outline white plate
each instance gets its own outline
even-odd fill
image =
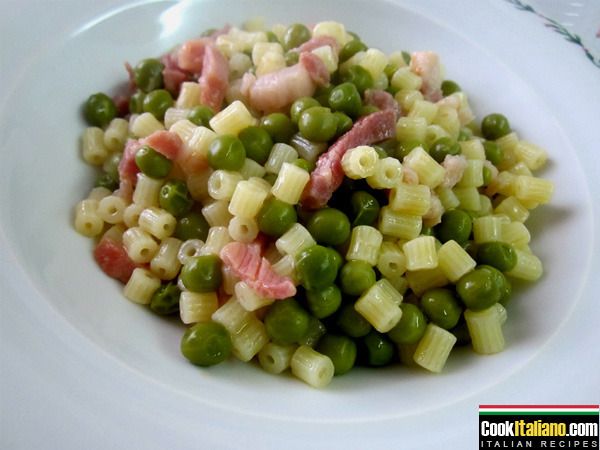
[[[478,404],[588,404],[599,402],[598,283],[589,276],[598,272],[598,215],[597,180],[600,71],[579,47],[545,27],[542,18],[500,0],[457,2],[311,0],[306,2],[258,1],[139,2],[123,6],[113,0],[114,10],[84,9],[93,2],[59,3],[46,12],[36,9],[36,2],[25,2],[22,11],[7,5],[3,21],[16,43],[1,63],[9,90],[2,101],[0,188],[0,288],[2,311],[2,410],[0,441],[7,448],[57,447],[64,448],[322,448],[396,447],[401,443],[409,448],[467,448],[477,444]],[[395,367],[378,370],[359,369],[336,380],[319,392],[290,377],[267,375],[257,367],[232,361],[204,371],[189,364],[178,353],[183,328],[123,299],[118,286],[99,271],[91,256],[91,242],[77,235],[72,228],[73,207],[89,188],[90,172],[79,158],[77,143],[83,124],[79,115],[81,103],[91,92],[111,90],[127,78],[122,62],[158,55],[207,28],[238,24],[255,15],[264,15],[267,24],[337,20],[359,34],[365,42],[384,51],[430,49],[439,53],[450,77],[466,89],[477,116],[503,111],[521,137],[547,148],[551,163],[540,175],[556,182],[556,193],[551,205],[537,209],[528,223],[533,235],[532,247],[546,265],[543,279],[518,291],[505,326],[508,350],[492,357],[480,357],[465,349],[453,356],[440,376]],[[50,40],[34,41],[30,32],[54,17],[63,17]]]

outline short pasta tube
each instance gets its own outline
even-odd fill
[[[312,387],[320,389],[328,385],[333,377],[335,368],[330,358],[318,352],[307,345],[302,345],[297,348],[292,357],[290,364],[292,373],[298,378],[305,382]]]
[[[206,241],[201,251],[201,255],[212,254],[219,255],[221,250],[224,246],[233,241],[229,233],[228,227],[220,226],[213,226],[215,227],[210,227],[208,233]]]
[[[379,157],[375,149],[369,146],[363,145],[347,150],[344,154],[341,162],[344,173],[348,178],[357,179],[367,178],[375,173],[376,167]]]
[[[202,293],[185,291],[180,294],[179,308],[181,320],[185,324],[190,324],[200,322],[207,322],[211,321],[211,318],[218,308],[218,298],[216,292]]]
[[[172,235],[175,229],[177,221],[173,215],[166,211],[158,207],[149,207],[142,211],[139,218],[139,227],[148,232],[160,240],[164,239]]]
[[[385,157],[377,161],[374,174],[367,177],[366,180],[369,185],[370,186],[375,189],[387,189],[394,188],[402,182],[402,165],[398,159],[391,157]]]
[[[380,247],[383,241],[383,235],[377,228],[366,225],[359,225],[352,229],[349,247],[346,254],[346,260],[359,260],[367,262],[372,266],[376,265],[378,260]]]
[[[402,276],[406,270],[406,257],[400,248],[396,243],[388,241],[382,242],[377,263],[377,268],[383,276],[389,279],[393,279]]]
[[[471,339],[473,348],[476,353],[486,355],[498,353],[505,349],[505,339],[501,327],[506,315],[506,311],[501,304],[496,304],[491,307],[481,311],[474,311],[466,309],[464,315]]]
[[[116,195],[110,195],[101,199],[98,205],[98,213],[105,222],[111,224],[115,224],[123,222],[124,218],[124,211],[128,205],[125,199]]]
[[[517,262],[514,268],[507,272],[506,273],[512,277],[528,281],[534,281],[540,278],[543,272],[542,262],[539,258],[530,252],[515,248],[515,252],[517,256]]]
[[[454,240],[449,240],[440,247],[437,252],[439,266],[442,271],[450,281],[455,282],[461,278],[461,277],[475,268],[477,262],[466,252],[467,251]]]
[[[229,105],[210,119],[209,123],[212,130],[219,135],[229,134],[238,135],[240,131],[248,127],[257,125],[258,120],[252,116],[242,101],[236,100]]]
[[[527,141],[519,141],[514,148],[514,153],[518,160],[524,162],[527,167],[531,170],[537,170],[544,166],[547,160],[547,154],[544,148]]]
[[[443,368],[451,351],[457,340],[456,336],[450,332],[432,323],[429,323],[423,336],[416,348],[414,355],[415,362],[420,366],[432,372],[439,373]]]
[[[160,131],[165,129],[164,125],[152,114],[148,112],[144,112],[138,116],[132,118],[133,122],[130,125],[130,130],[133,135],[138,138],[143,138],[148,136],[152,134],[157,131]]]
[[[404,243],[402,248],[406,258],[406,262],[407,270],[414,271],[426,269],[432,269],[438,267],[438,261],[435,238],[432,236],[421,235]]]
[[[228,210],[229,202],[222,200],[218,200],[216,201],[211,201],[205,204],[202,208],[202,214],[205,218],[210,226],[228,226],[229,223],[233,216]]]
[[[415,271],[406,271],[405,274],[406,279],[411,290],[418,296],[431,289],[446,286],[449,282],[447,277],[441,269],[438,263],[438,266],[432,269],[427,269]]]
[[[234,241],[250,243],[258,236],[259,230],[258,224],[256,218],[244,218],[235,216],[229,221],[228,230],[231,237]]]
[[[132,227],[123,232],[123,244],[131,260],[137,263],[146,263],[151,261],[159,246],[149,233],[140,227]]]
[[[132,302],[145,305],[150,304],[153,295],[161,285],[160,279],[149,270],[144,268],[135,268],[126,284],[123,291],[125,297]]]
[[[104,131],[103,141],[106,148],[109,152],[113,152],[122,151],[129,136],[129,125],[128,121],[122,118],[114,118],[108,125]]]
[[[204,246],[204,242],[199,239],[189,239],[182,243],[178,251],[177,257],[180,264],[183,265],[187,263],[191,258],[202,255],[202,249]]]
[[[263,307],[269,305],[274,302],[274,299],[265,297],[262,296],[252,289],[249,285],[242,281],[238,281],[235,285],[234,289],[235,295],[238,299],[239,303],[248,311],[254,311]]]
[[[284,143],[275,143],[271,149],[268,159],[264,165],[265,171],[269,173],[278,174],[284,163],[290,163],[298,158],[298,153],[294,147]]]
[[[431,192],[429,187],[421,184],[417,185],[402,182],[395,187],[390,193],[389,204],[393,210],[415,216],[423,216],[429,210],[431,203]]]
[[[389,281],[383,278],[370,287],[355,303],[354,307],[375,329],[381,333],[385,333],[389,331],[398,324],[402,315],[402,311],[399,305],[402,300],[402,295],[396,291]]]
[[[99,235],[104,228],[104,222],[98,211],[98,201],[93,199],[85,199],[80,201],[75,209],[75,230],[80,234],[87,237],[93,237]]]
[[[211,197],[217,200],[230,200],[232,197],[238,182],[242,181],[243,179],[242,175],[237,172],[222,170],[215,170],[210,176],[208,180],[208,192]]]
[[[276,240],[275,245],[280,252],[295,258],[297,254],[310,246],[315,245],[316,242],[308,230],[300,223],[295,223],[281,236]]]
[[[95,166],[102,166],[108,155],[108,150],[104,143],[104,131],[98,127],[89,127],[84,130],[82,137],[82,155],[84,160],[89,164]]]
[[[394,210],[388,205],[381,208],[378,224],[379,231],[385,235],[393,236],[402,239],[412,239],[418,236],[422,230],[423,222],[421,216],[408,214]]]
[[[141,206],[145,208],[159,205],[159,192],[165,180],[151,178],[141,172],[137,174],[137,182],[132,196],[133,203]]]
[[[172,280],[177,276],[181,267],[181,264],[178,258],[178,253],[182,244],[181,240],[173,237],[168,237],[162,241],[156,253],[150,262],[150,270],[162,280]]]
[[[249,180],[243,180],[237,183],[236,187],[228,207],[229,212],[233,215],[246,218],[255,217],[258,213],[269,193],[264,186],[257,182],[254,182],[254,177]]]
[[[259,363],[266,372],[273,374],[279,374],[288,369],[291,363],[292,357],[298,346],[297,344],[280,345],[273,342],[269,342],[259,351],[258,356]]]
[[[538,204],[545,204],[551,201],[554,190],[554,184],[552,181],[540,178],[529,176],[520,175],[516,177],[514,185],[514,196],[522,202]]]
[[[403,166],[408,168],[416,172],[419,178],[419,182],[431,188],[434,188],[440,184],[444,178],[445,173],[445,169],[439,164],[421,147],[416,147],[403,159]]]
[[[305,170],[293,164],[287,162],[283,164],[275,182],[270,192],[278,199],[292,205],[297,204],[307,183],[310,179],[310,174]]]

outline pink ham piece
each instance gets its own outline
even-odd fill
[[[317,86],[323,86],[329,83],[330,77],[329,71],[319,57],[309,52],[302,52],[297,64],[260,76],[254,80],[246,76],[243,82],[248,86],[248,94],[250,105],[257,110],[267,114],[282,111],[296,100],[302,97],[313,95]]]
[[[336,56],[339,55],[340,45],[336,38],[332,36],[324,35],[319,35],[313,37],[292,51],[298,51],[299,53],[306,52],[310,52],[318,48],[325,46],[330,46]]]
[[[207,106],[211,107],[215,113],[220,111],[229,86],[228,80],[229,74],[229,67],[227,58],[222,54],[212,45],[207,45],[204,54],[202,66],[202,73],[198,82],[201,86],[200,103]]]
[[[179,93],[182,82],[189,81],[192,79],[192,74],[188,71],[179,65],[177,53],[171,52],[160,57],[159,59],[165,66],[162,72],[163,77],[164,89],[168,91],[175,96]]]
[[[301,202],[303,207],[307,209],[317,209],[326,205],[333,193],[341,184],[344,176],[341,161],[344,154],[347,150],[362,145],[371,145],[396,136],[396,119],[395,112],[391,109],[384,109],[370,114],[356,121],[351,129],[335,141],[326,153],[322,154],[317,161],[315,170],[311,173],[310,179],[303,192]]]
[[[381,110],[388,109],[394,110],[397,119],[401,115],[402,111],[400,105],[390,93],[379,89],[366,89],[363,94],[365,103],[376,107]]]
[[[411,57],[410,68],[412,72],[422,78],[422,85],[421,90],[425,99],[435,103],[443,98],[441,87],[443,79],[443,70],[439,59],[439,55],[431,51],[417,51],[411,53]]]
[[[461,179],[463,175],[464,171],[468,166],[466,158],[464,155],[446,155],[441,165],[445,170],[444,178],[439,186],[446,188],[451,188],[455,186]]]
[[[234,273],[260,295],[266,298],[281,299],[291,297],[296,294],[296,288],[293,282],[290,278],[281,276],[275,272],[268,260],[261,255],[261,244],[258,240],[251,243],[231,242],[223,247],[220,253],[220,257],[225,265],[231,268]]]
[[[103,238],[96,246],[93,253],[97,263],[104,272],[109,276],[125,284],[129,279],[136,268],[142,266],[132,261],[129,257],[125,248],[122,243],[116,241],[110,238]]]
[[[144,139],[130,139],[126,142],[123,154],[118,166],[118,172],[121,180],[128,180],[132,181],[136,179],[137,174],[140,170],[135,162],[135,155],[138,149],[139,149],[145,145]]]

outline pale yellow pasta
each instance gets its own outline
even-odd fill
[[[499,172],[497,176],[493,178],[487,188],[487,194],[489,195],[500,194],[506,196],[514,196],[514,186],[516,179],[517,175],[514,174],[508,171],[504,170]]]
[[[512,221],[516,221],[524,223],[529,217],[530,213],[528,209],[523,206],[516,197],[512,196],[503,199],[494,209],[494,214],[507,215]]]
[[[298,346],[297,344],[280,345],[273,342],[269,342],[259,351],[258,356],[259,363],[266,372],[273,374],[279,374],[286,370],[290,367],[292,357]]]
[[[198,82],[192,81],[184,81],[181,85],[179,93],[176,100],[175,105],[177,108],[186,109],[191,109],[201,104],[200,99],[202,87]]]
[[[451,188],[447,187],[438,186],[434,191],[437,196],[442,204],[445,210],[448,210],[456,208],[460,205],[460,201]]]
[[[127,206],[123,212],[123,220],[124,224],[128,227],[134,227],[139,226],[139,217],[141,213],[145,208],[141,205],[136,203],[132,203]]]
[[[514,194],[517,199],[523,202],[538,204],[545,204],[551,201],[554,190],[554,185],[552,181],[540,178],[520,175],[516,177],[514,185]]]
[[[381,209],[378,221],[378,228],[381,233],[403,239],[411,239],[419,236],[422,229],[423,223],[421,216],[407,214],[393,210],[388,204]]]
[[[520,140],[516,132],[513,131],[499,138],[495,141],[499,146],[502,150],[504,154],[503,158],[497,166],[499,170],[503,170],[507,169],[511,167],[517,162],[517,158],[514,152],[516,146]]]
[[[417,89],[400,89],[394,96],[395,100],[399,103],[403,111],[409,111],[413,105],[416,100],[422,100],[424,97],[422,93]],[[423,126],[425,126],[425,122],[423,120]]]
[[[201,252],[203,255],[212,254],[219,255],[222,248],[229,243],[233,241],[229,233],[228,227],[220,226],[214,226],[209,228],[208,234],[204,245],[202,248]]]
[[[264,166],[265,170],[269,173],[278,174],[281,168],[284,163],[290,163],[298,158],[298,154],[296,150],[291,146],[283,143],[275,143],[272,148],[268,158]]]
[[[178,122],[186,120],[191,110],[186,108],[170,107],[165,111],[164,120],[165,128],[171,131],[172,127],[176,125]],[[185,137],[189,140],[189,135]]]
[[[478,217],[473,223],[473,237],[476,244],[492,241],[502,241],[502,224],[507,220],[502,216],[486,216],[482,217]]]
[[[424,118],[427,125],[431,125],[438,112],[438,105],[427,100],[416,100],[413,105],[413,106],[406,116],[411,117]]]
[[[208,168],[207,169],[199,172],[192,172],[185,175],[185,179],[186,185],[191,196],[193,200],[204,203],[210,197],[208,193],[208,179],[212,173],[212,169]]]
[[[424,185],[415,185],[402,182],[390,191],[389,205],[393,210],[415,216],[422,216],[426,214],[430,207],[431,203],[431,193],[430,188]]]
[[[295,285],[299,284],[296,273],[295,268],[295,262],[294,258],[290,255],[285,255],[278,260],[274,263],[272,263],[272,267],[274,271],[278,274],[282,276],[291,278]]]
[[[304,169],[291,163],[286,162],[282,165],[275,182],[270,192],[278,199],[291,205],[297,204],[301,196],[306,185],[310,179],[310,174]]]
[[[185,291],[180,294],[179,304],[180,318],[184,324],[189,324],[201,322],[210,322],[213,314],[215,313],[218,308],[218,295],[214,292],[200,293]]]
[[[452,189],[454,194],[457,198],[459,202],[459,208],[470,211],[477,211],[481,209],[481,201],[480,194],[476,186],[456,186]]]
[[[514,222],[504,223],[504,221],[501,225],[501,233],[503,241],[512,245],[517,248],[521,248],[525,247],[530,243],[531,237],[530,233],[527,227],[521,222],[513,221]]]
[[[366,178],[367,183],[374,189],[389,189],[395,187],[402,182],[402,165],[398,159],[391,157],[380,158],[376,163],[375,172]]]
[[[437,112],[435,116],[432,121],[432,124],[437,125],[444,129],[448,134],[451,138],[456,139],[458,138],[460,131],[461,124],[459,118],[458,113],[456,109],[450,106],[446,105],[439,105]]]
[[[432,269],[428,269],[415,271],[406,271],[404,276],[405,276],[409,286],[416,296],[420,296],[428,290],[435,288],[442,287],[450,283],[447,277],[441,269],[438,263],[438,266]]]
[[[184,154],[178,157],[184,160],[189,157],[193,157],[201,160],[206,158],[210,144],[216,139],[217,135],[213,130],[203,126],[199,126],[194,129],[194,133],[185,144],[183,148]]]
[[[484,160],[478,159],[466,159],[466,166],[463,172],[463,174],[456,186],[467,187],[479,187],[483,185],[483,172]]]
[[[267,51],[262,57],[255,70],[256,76],[260,77],[261,76],[269,73],[276,72],[286,67],[286,62],[285,58],[283,54],[276,51]]]
[[[109,123],[104,131],[103,142],[106,149],[110,152],[122,151],[129,136],[129,122],[122,118],[115,118],[109,122]]]
[[[329,72],[331,73],[335,72],[338,68],[338,60],[339,60],[337,52],[334,51],[331,46],[327,45],[322,46],[312,50],[311,53],[316,54],[323,63]]]
[[[394,51],[388,54],[388,64],[392,67],[396,69],[396,70],[401,67],[407,67],[407,64],[404,58],[403,52],[401,51]]]
[[[75,209],[75,230],[80,234],[87,237],[93,237],[99,235],[104,228],[104,222],[98,211],[98,206],[99,202],[97,200],[88,198],[79,202]]]
[[[319,142],[314,142],[310,141],[304,137],[301,133],[297,133],[293,135],[290,141],[290,145],[298,152],[299,157],[306,159],[309,163],[315,163],[319,155],[324,152],[327,148],[327,143]]]
[[[134,269],[130,278],[124,287],[123,292],[124,296],[129,300],[135,303],[147,305],[150,304],[153,295],[160,286],[161,284],[161,280],[149,270],[144,268],[137,268]]]
[[[390,81],[391,86],[397,89],[402,90],[408,90],[417,91],[421,88],[422,84],[422,79],[417,75],[412,72],[409,67],[399,67],[394,73]]]
[[[223,170],[214,170],[208,180],[208,192],[211,197],[217,200],[231,200],[232,197],[238,182],[242,181],[243,179],[242,175],[238,172]]]
[[[202,206],[202,213],[208,223],[210,227],[219,226],[227,227],[229,223],[233,216],[229,211],[229,202],[222,200],[214,200]]]
[[[151,206],[142,211],[139,218],[139,227],[146,231],[160,240],[167,238],[174,232],[177,221],[175,217],[165,210],[158,207]]]
[[[233,215],[246,218],[255,217],[258,213],[269,193],[262,185],[257,182],[252,182],[253,178],[249,180],[243,180],[237,183],[236,187],[228,207],[229,212]]]
[[[251,32],[232,27],[227,34],[225,34],[218,36],[215,42],[216,47],[222,54],[228,58],[233,54],[247,50],[251,50],[253,46],[260,42],[267,42],[267,37],[265,33],[261,31]]]
[[[408,168],[416,172],[419,178],[419,182],[431,188],[434,188],[439,185],[444,178],[445,173],[445,169],[439,164],[421,147],[416,147],[403,159],[403,166]]]
[[[377,268],[384,277],[391,279],[402,276],[406,270],[406,257],[400,248],[395,242],[385,241],[381,245],[377,264]]]
[[[542,262],[538,257],[531,253],[517,248],[513,248],[517,256],[517,262],[514,268],[505,273],[512,277],[528,281],[534,281],[540,278],[543,272]]]
[[[240,101],[234,101],[210,119],[209,123],[212,129],[217,135],[232,134],[237,136],[240,131],[250,126],[254,126],[258,124],[258,120],[252,116],[245,105]]]
[[[140,227],[130,227],[123,234],[123,244],[131,260],[137,263],[145,263],[150,262],[158,249],[159,245],[152,237],[149,233]]]
[[[493,213],[493,209],[492,200],[487,196],[483,194],[479,194],[479,199],[480,199],[479,203],[480,205],[479,209],[475,211],[476,215],[480,216],[484,216],[489,215]]]
[[[396,277],[385,277],[390,283],[394,288],[397,291],[401,294],[404,295],[407,291],[409,287],[406,277],[402,276],[398,276]]]
[[[514,148],[514,152],[518,160],[524,162],[527,167],[531,170],[536,170],[544,166],[547,160],[547,154],[545,149],[530,142],[521,140],[517,144]]]
[[[431,236],[422,235],[403,244],[402,248],[406,258],[406,262],[407,270],[412,271],[427,269],[432,269],[438,266],[438,262],[435,238]]]
[[[162,280],[172,280],[177,276],[181,268],[181,264],[178,258],[178,253],[182,244],[182,241],[173,237],[168,237],[162,241],[156,253],[150,262],[150,270]]]
[[[420,366],[432,372],[439,373],[443,368],[451,351],[457,340],[456,336],[450,332],[432,323],[428,323],[425,333],[417,346],[415,350],[414,357],[415,362]]]
[[[402,295],[396,291],[390,283],[384,278],[383,278],[370,287],[354,304],[355,310],[365,318],[375,329],[381,333],[385,333],[389,331],[398,324],[402,315],[402,311],[399,306],[402,300]]]
[[[143,207],[144,208],[158,206],[159,202],[159,192],[165,180],[152,178],[140,172],[137,175],[137,182],[134,190],[132,199],[134,203]]]
[[[334,21],[323,21],[317,23],[314,27],[312,33],[313,36],[325,35],[329,36],[333,36],[340,44],[341,47],[351,40],[346,31],[344,24]]]
[[[301,345],[294,353],[291,360],[290,365],[292,373],[298,378],[315,388],[323,388],[329,384],[333,377],[335,369],[333,363],[329,357],[318,352],[309,346],[305,345]]]
[[[241,79],[245,73],[249,71],[253,67],[253,63],[252,59],[249,55],[240,52],[233,54],[229,60],[229,77],[230,81],[237,80]]]
[[[251,59],[254,65],[258,65],[261,61],[264,55],[270,52],[275,52],[283,55],[284,51],[282,46],[277,42],[262,42],[258,43],[252,48]]]
[[[250,158],[246,158],[242,166],[239,171],[239,173],[243,179],[247,180],[254,177],[262,178],[266,173],[265,168],[257,162]]]
[[[229,223],[228,228],[229,233],[233,240],[240,242],[244,242],[248,243],[253,241],[257,236],[259,232],[259,229],[257,221],[254,217],[244,218],[238,216],[234,216]]]
[[[515,175],[522,175],[533,176],[533,174],[531,170],[523,161],[519,161],[511,167],[507,169],[509,172]]]
[[[424,142],[427,134],[427,124],[425,119],[421,117],[400,117],[396,124],[396,135],[398,140],[403,141],[410,141],[415,140]]]
[[[460,142],[461,150],[461,154],[465,156],[469,160],[482,160],[482,161],[486,159],[484,146],[481,140],[477,139],[472,139]]]
[[[464,316],[466,321],[473,348],[476,353],[485,355],[494,354],[502,351],[505,347],[505,339],[501,327],[502,323],[505,319],[506,311],[500,304],[496,304],[491,307],[481,311],[465,310]]]
[[[374,148],[366,145],[363,145],[347,150],[344,154],[341,162],[344,173],[348,178],[355,179],[359,179],[368,177],[374,174],[379,156]]]
[[[384,52],[376,48],[368,48],[366,51],[362,52],[357,61],[359,65],[368,71],[371,76],[374,80],[378,78],[383,72],[388,63],[388,59]]]
[[[106,159],[109,153],[104,143],[104,131],[98,127],[88,127],[84,129],[82,136],[82,158],[89,164],[95,166],[101,166]]]
[[[281,236],[276,240],[275,245],[278,250],[285,255],[289,255],[294,258],[295,258],[297,254],[308,247],[316,244],[316,242],[308,230],[300,223],[295,223]]]
[[[242,307],[248,311],[254,311],[268,305],[272,304],[275,300],[272,298],[264,297],[259,294],[243,281],[239,281],[235,284],[234,291],[235,295]]]
[[[169,126],[169,131],[177,134],[184,144],[185,145],[191,140],[194,135],[195,130],[199,127],[193,123],[184,116],[184,117],[176,121]]]
[[[197,239],[188,239],[182,243],[178,251],[177,258],[180,264],[183,265],[187,263],[191,258],[202,255],[202,249],[204,246],[204,241]]]
[[[459,280],[463,276],[475,268],[476,262],[462,246],[453,240],[448,240],[437,250],[438,264],[441,270],[450,281],[455,282]]]
[[[112,195],[113,192],[105,187],[94,187],[89,193],[87,198],[99,202],[104,198],[110,195]]]
[[[425,144],[431,147],[438,139],[449,137],[449,135],[447,131],[439,125],[435,124],[431,124],[426,126],[425,141],[424,139]]]
[[[353,227],[351,234],[349,247],[346,254],[346,260],[359,260],[367,262],[372,266],[376,266],[379,255],[379,252],[383,239],[382,233],[377,228],[366,225],[361,225]]]
[[[124,218],[124,212],[128,204],[125,199],[116,195],[110,195],[103,198],[98,204],[98,213],[106,223],[113,224],[123,222]]]
[[[130,125],[130,130],[133,135],[138,138],[143,138],[148,136],[152,134],[157,131],[165,130],[164,125],[152,114],[148,112],[145,112],[134,118],[132,123]]]

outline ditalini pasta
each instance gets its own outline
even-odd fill
[[[543,278],[543,255],[536,254],[528,224],[536,214],[533,210],[552,201],[554,182],[539,174],[553,153],[521,137],[527,133],[496,112],[477,118],[469,104],[468,92],[446,77],[439,55],[429,50],[383,52],[335,21],[265,27],[263,21],[251,21],[245,27],[227,26],[129,66],[129,90],[112,98],[103,93],[92,94],[83,106],[87,123],[80,142],[82,159],[99,172],[93,186],[74,208],[74,228],[81,235],[95,240],[94,257],[103,272],[122,283],[123,297],[160,315],[178,315],[182,325],[181,355],[196,365],[211,366],[232,358],[256,362],[269,374],[290,373],[310,386],[320,389],[356,365],[405,365],[430,373],[442,372],[455,347],[469,345],[478,354],[495,354],[507,346],[502,327],[510,314],[511,280],[534,282]],[[462,370],[456,363],[449,370]]]

